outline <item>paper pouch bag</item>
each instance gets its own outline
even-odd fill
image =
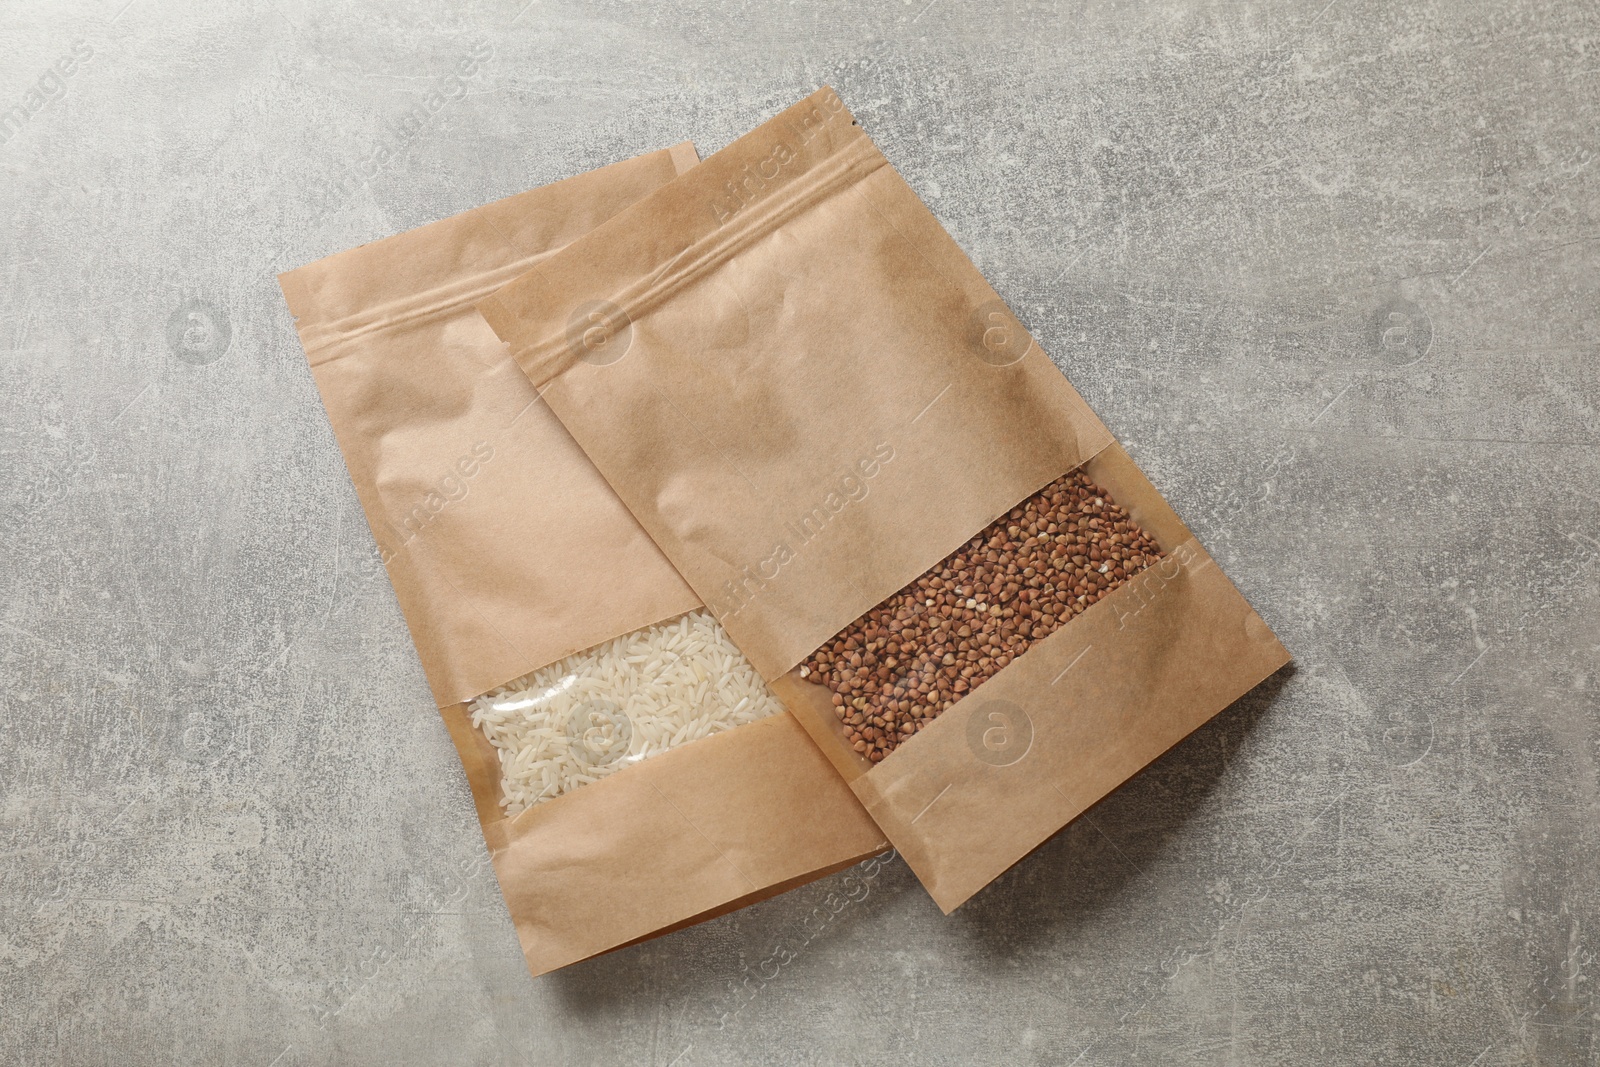
[[[472,307],[473,303],[694,164],[693,148],[683,144],[550,185],[318,261],[279,277],[321,396],[444,720],[464,764],[495,871],[534,975],[725,912],[847,866],[886,847],[881,834],[790,714],[778,714],[672,749],[507,818],[502,803],[498,753],[470,718],[468,702],[504,683],[617,636],[700,607],[700,601],[631,517]]]
[[[962,252],[883,157],[832,90],[821,89],[487,298],[479,307],[551,407],[651,536],[801,721],[941,906],[949,912],[1124,780],[1285,663],[1287,653]],[[829,691],[801,666],[860,618],[1069,471],[1086,473],[1161,550],[1116,589],[1101,589],[1096,569],[1069,619],[875,762],[861,753],[860,732],[913,728],[865,721],[852,742]],[[928,598],[929,611],[1003,610],[970,598]],[[963,644],[936,669],[962,671]]]

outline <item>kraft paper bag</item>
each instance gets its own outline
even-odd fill
[[[731,910],[846,867],[887,848],[883,836],[795,719],[780,713],[673,749],[508,817],[503,806],[498,751],[471,721],[470,700],[569,655],[699,607],[701,601],[641,529],[472,307],[475,302],[695,164],[694,148],[686,143],[511,197],[290,271],[279,277],[329,417],[447,728],[464,765],[495,871],[534,975]]]
[[[544,398],[652,538],[791,709],[946,912],[954,909],[1107,793],[1288,661],[1286,651],[830,90],[821,89],[481,301],[479,308]],[[1041,488],[1082,469],[1160,545],[1159,559],[1064,623],[874,764],[848,741],[828,690],[801,674],[805,658]]]

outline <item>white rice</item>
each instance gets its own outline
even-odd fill
[[[701,610],[630,633],[542,668],[472,701],[472,721],[498,749],[502,771],[503,805],[510,816],[671,748],[782,711],[782,706],[710,613]]]

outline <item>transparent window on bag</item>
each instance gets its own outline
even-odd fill
[[[636,630],[539,669],[475,699],[470,706],[471,721],[495,746],[501,765],[502,807],[512,816],[671,749],[780,712],[783,707],[711,614],[702,609]]]

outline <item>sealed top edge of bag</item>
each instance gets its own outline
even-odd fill
[[[564,248],[560,270],[545,270],[538,264],[476,305],[536,385],[549,381],[579,358],[576,347],[568,343],[569,320],[597,297],[621,304],[623,313],[636,318],[684,282],[712,268],[787,219],[887,162],[834,90],[825,86],[710,156],[692,170],[644,198]]]
[[[558,250],[663,183],[695,166],[699,159],[692,143],[685,141],[497,200],[403,232],[341,251],[277,276],[310,360],[317,364],[320,352],[343,336],[432,308],[440,310],[468,305],[523,273],[541,257]]]

